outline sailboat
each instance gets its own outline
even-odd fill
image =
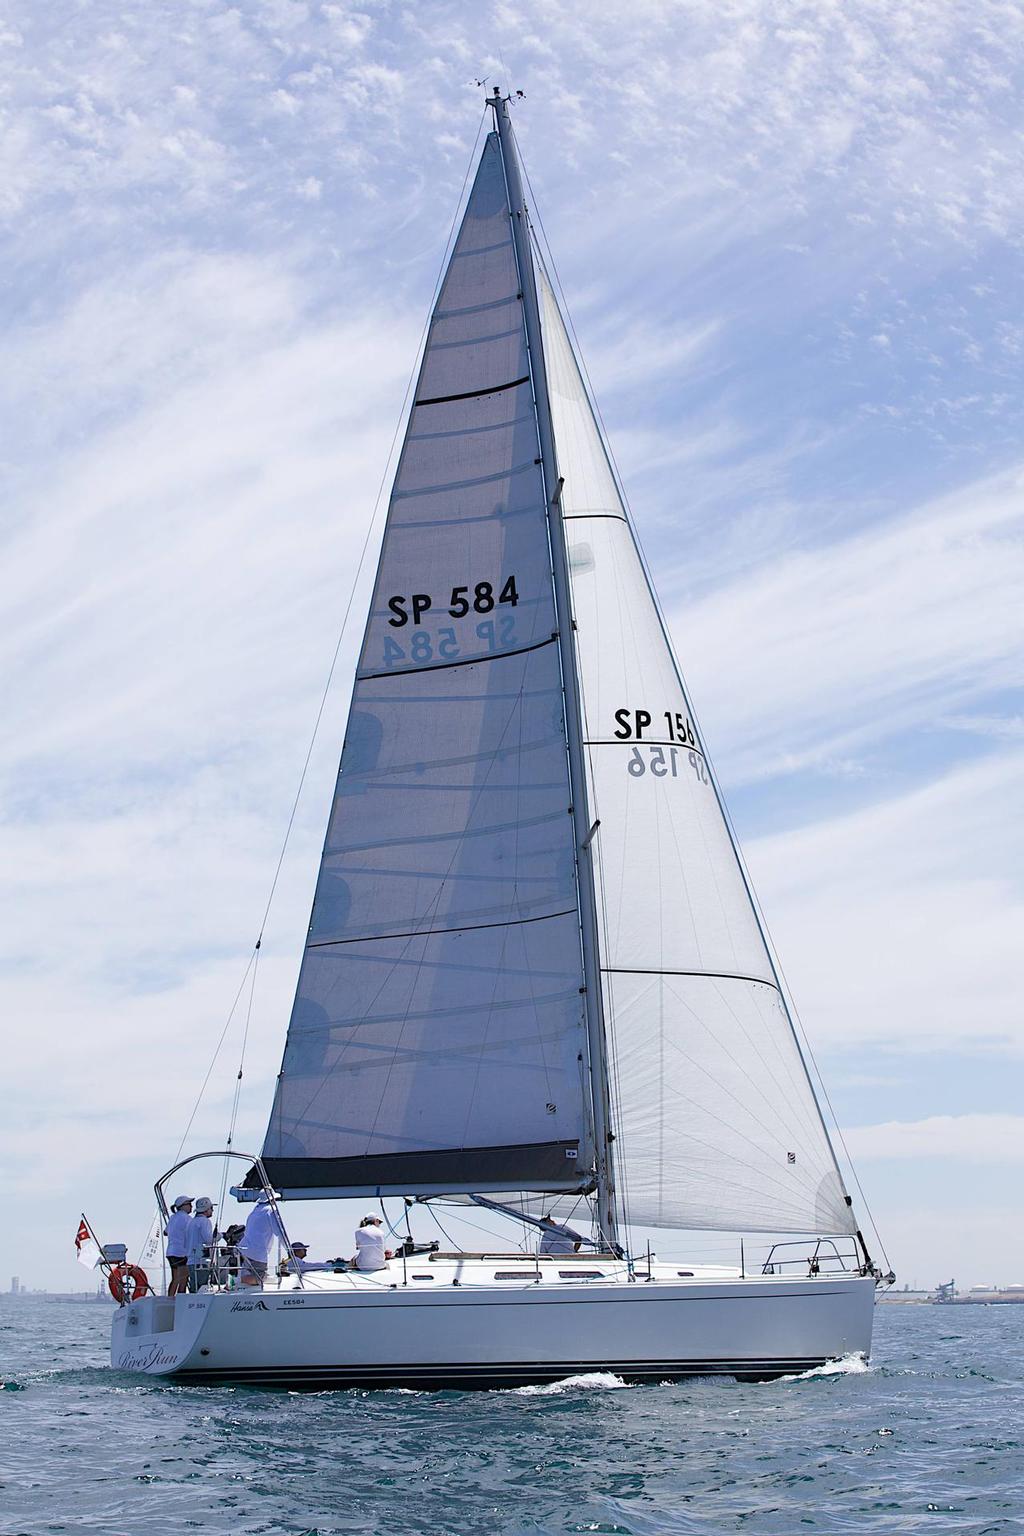
[[[236,1289],[222,1272],[191,1295],[126,1297],[113,1322],[112,1365],[173,1379],[313,1386],[516,1386],[601,1370],[638,1382],[718,1373],[760,1380],[870,1349],[877,1268],[869,1255],[821,1110],[769,941],[697,725],[551,277],[530,222],[507,99],[494,90],[493,117],[432,313],[391,496],[298,984],[265,1141],[236,1192],[287,1212],[291,1201],[400,1197],[413,1212],[437,1202],[475,1202],[533,1239],[470,1252],[407,1241],[382,1270],[307,1272],[293,1262],[278,1282]],[[669,1262],[631,1250],[634,1227],[771,1235],[778,1241],[756,1265]],[[579,1238],[562,1252],[537,1252],[536,1229],[551,1212]],[[162,1215],[183,1162],[156,1184]]]

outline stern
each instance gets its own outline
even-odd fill
[[[187,1294],[173,1298],[151,1295],[119,1308],[113,1320],[111,1339],[111,1364],[114,1369],[156,1376],[169,1375],[183,1367],[197,1351],[199,1338],[208,1316],[209,1296]]]

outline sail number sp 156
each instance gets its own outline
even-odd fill
[[[613,735],[620,741],[642,740],[654,725],[654,736],[661,734],[661,720],[665,721],[668,743],[682,746],[697,747],[697,739],[688,716],[679,712],[665,711],[656,715],[645,709],[621,708],[615,711],[616,728]]]
[[[649,774],[655,778],[679,777],[681,752],[685,751],[685,761],[701,783],[706,784],[710,782],[693,727],[687,715],[678,711],[653,712],[646,709],[621,708],[615,711],[616,726],[614,733],[615,740],[632,745],[626,767],[631,777],[638,778]],[[650,741],[649,736],[663,739]]]

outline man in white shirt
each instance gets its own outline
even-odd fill
[[[392,1251],[385,1248],[381,1216],[371,1213],[363,1218],[355,1234],[356,1252],[352,1262],[356,1269],[366,1272],[384,1269],[387,1261],[393,1256]]]
[[[212,1219],[213,1204],[211,1198],[203,1196],[195,1201],[195,1212],[190,1221],[188,1260],[191,1287],[196,1290],[209,1281],[214,1231]]]
[[[167,1248],[167,1259],[170,1269],[169,1298],[188,1291],[188,1259],[190,1240],[192,1197],[180,1195],[173,1203],[166,1230]]]
[[[271,1246],[276,1238],[287,1246],[287,1238],[280,1217],[270,1203],[268,1195],[263,1191],[247,1220],[242,1238],[237,1248],[243,1261],[240,1279],[243,1285],[261,1286],[266,1276]]]
[[[549,1213],[542,1218],[543,1228],[539,1250],[541,1254],[566,1254],[580,1250],[582,1236],[566,1226],[557,1224]]]

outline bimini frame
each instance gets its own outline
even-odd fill
[[[285,1235],[285,1245],[290,1263],[290,1269],[294,1273],[300,1288],[304,1288],[302,1270],[293,1251],[291,1240],[280,1212],[277,1194],[270,1183],[260,1157],[231,1149],[225,1149],[194,1154],[178,1162],[165,1172],[155,1183],[154,1190],[159,1211],[165,1224],[169,1219],[170,1213],[165,1194],[165,1186],[175,1174],[193,1163],[206,1159],[237,1159],[244,1162],[257,1173],[259,1180],[259,1189],[244,1190],[244,1200],[255,1203],[261,1192],[265,1195],[280,1224],[280,1229]]]

